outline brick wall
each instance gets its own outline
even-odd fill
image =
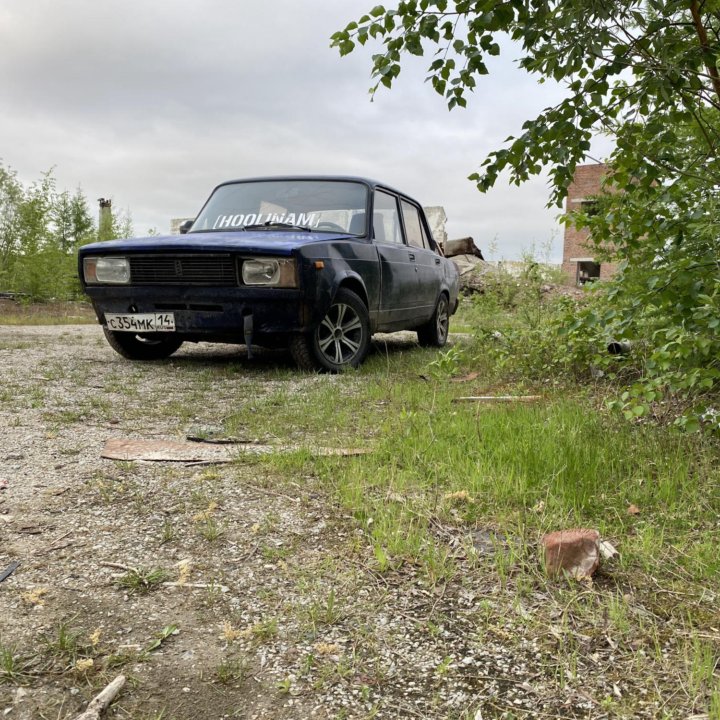
[[[607,167],[603,164],[578,165],[573,182],[569,186],[565,209],[567,213],[580,209],[582,201],[598,193]],[[595,260],[595,251],[592,244],[587,243],[588,235],[587,230],[579,230],[571,225],[566,225],[564,234],[563,263],[562,268],[572,281],[576,281],[578,274],[578,259],[589,260]],[[612,276],[616,270],[616,264],[604,262],[600,264],[600,279],[606,279]]]

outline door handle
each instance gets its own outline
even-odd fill
[[[415,254],[413,253],[409,253],[409,259],[411,260],[415,260]]]
[[[440,266],[441,262],[440,258],[435,258],[435,264]]]

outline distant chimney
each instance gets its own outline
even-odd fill
[[[112,232],[112,199],[99,198],[98,238],[102,240],[110,239]]]

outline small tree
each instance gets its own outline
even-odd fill
[[[95,238],[95,224],[91,215],[87,201],[81,189],[77,188],[73,196],[67,190],[59,194],[55,200],[52,213],[53,231],[55,243],[62,252],[73,252],[81,245]]]
[[[0,165],[0,287],[7,282],[18,250],[20,233],[19,214],[19,207],[23,194],[23,190],[16,176],[15,172]]]
[[[57,193],[52,169],[43,174],[40,180],[24,188],[13,170],[0,166],[0,289],[21,293],[31,299],[68,298],[78,296],[80,289],[77,274],[75,253],[78,246],[95,238],[95,227],[82,191],[78,189],[72,197],[68,192]]]

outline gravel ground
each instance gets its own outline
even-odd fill
[[[217,466],[102,460],[103,443],[115,437],[180,440],[196,426],[218,426],[230,403],[236,410],[282,383],[295,393],[319,383],[348,383],[341,377],[278,374],[290,364],[283,356],[267,356],[248,366],[234,347],[201,345],[184,348],[168,362],[147,364],[125,362],[108,348],[98,326],[0,327],[0,571],[16,560],[21,565],[0,587],[0,714],[12,720],[74,718],[101,687],[122,671],[130,680],[105,716],[136,719],[289,718],[396,718],[605,717],[599,698],[627,693],[623,680],[604,679],[614,661],[612,643],[595,644],[592,663],[581,654],[565,662],[562,636],[551,626],[541,632],[525,633],[534,604],[548,603],[547,597],[530,595],[524,600],[481,567],[495,546],[487,532],[437,529],[460,569],[451,581],[428,582],[427,575],[410,564],[379,574],[362,531],[307,477],[281,477],[272,465],[252,460]],[[238,363],[248,371],[227,376]],[[589,683],[576,682],[581,674],[593,677]],[[658,709],[649,702],[648,718]]]

